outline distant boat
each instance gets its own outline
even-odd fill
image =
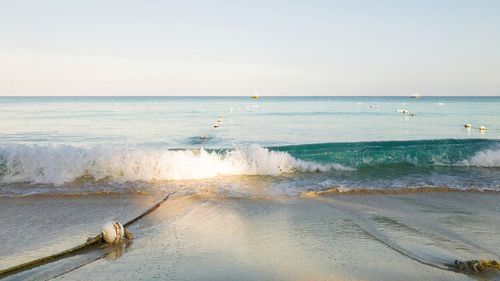
[[[419,98],[422,96],[420,94],[416,93],[412,95],[411,94],[410,98]]]
[[[251,98],[254,99],[259,99],[259,94],[257,93],[253,93],[255,94],[251,95]]]

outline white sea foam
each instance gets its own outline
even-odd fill
[[[83,176],[91,177],[96,180],[131,181],[181,180],[206,178],[229,175],[275,175],[300,171],[310,172],[317,171],[327,171],[333,169],[349,169],[337,164],[324,165],[296,159],[286,152],[271,151],[258,145],[251,145],[221,152],[211,152],[204,150],[167,150],[142,148],[124,149],[101,147],[86,149],[63,145],[55,146],[3,145],[0,149],[0,183],[24,182],[60,184],[73,181]]]
[[[467,160],[461,161],[458,165],[466,166],[487,167],[500,167],[500,149],[496,149],[498,150],[485,150],[477,152],[474,156]]]

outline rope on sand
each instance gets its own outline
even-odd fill
[[[500,272],[500,262],[495,260],[485,260],[487,259],[462,261],[456,260],[453,262],[437,263],[418,257],[397,244],[391,243],[385,238],[383,234],[371,231],[369,227],[359,223],[355,223],[373,238],[396,252],[422,264],[443,270],[447,270],[461,273],[469,275],[484,274],[497,271]],[[348,215],[355,221],[360,219],[345,211],[341,211]],[[331,205],[327,204],[328,207],[333,208]],[[328,201],[320,201],[324,203]]]
[[[73,256],[85,251],[89,251],[96,248],[96,247],[105,243],[103,237],[103,233],[101,233],[94,237],[89,237],[85,243],[58,253],[48,256],[37,259],[24,263],[11,267],[6,269],[0,270],[0,278],[3,278],[13,274],[17,273],[37,267],[43,265],[54,262],[61,259],[68,257]],[[171,196],[175,191],[166,195],[163,199],[147,210],[135,218],[131,220],[124,224],[125,228],[129,226],[141,219],[155,210]],[[129,232],[125,230],[125,237],[130,240],[134,236]]]
[[[452,268],[459,272],[467,274],[476,274],[483,273],[496,270],[500,271],[500,264],[498,261],[494,260],[476,260],[460,261],[456,260],[452,266]]]

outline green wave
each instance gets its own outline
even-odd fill
[[[393,141],[358,142],[307,144],[302,145],[280,146],[269,148],[272,150],[286,152],[299,159],[323,163],[337,163],[348,167],[357,168],[371,167],[379,165],[388,166],[403,165],[429,167],[429,166],[450,165],[459,165],[472,158],[479,153],[487,151],[494,151],[500,149],[500,140],[476,139],[444,139],[440,140],[427,140]],[[481,166],[481,163],[476,163],[477,166]],[[499,159],[493,159],[493,161],[499,161]],[[486,157],[485,161],[491,160]],[[497,157],[496,154],[491,157]]]

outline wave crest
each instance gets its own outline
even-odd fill
[[[486,167],[493,168],[500,167],[500,149],[498,150],[488,150],[480,151],[478,152],[469,159],[458,163],[458,165],[467,166]]]
[[[257,145],[251,145],[223,151],[192,150],[130,149],[118,149],[99,147],[87,149],[64,145],[53,146],[5,145],[0,147],[0,182],[7,183],[22,182],[60,184],[70,182],[83,177],[88,177],[95,180],[128,181],[148,181],[197,179],[231,175],[277,175],[299,171],[308,172],[320,171],[324,172],[333,169],[348,169],[338,164],[323,165],[313,162],[300,160],[295,158],[286,152],[272,151]]]

